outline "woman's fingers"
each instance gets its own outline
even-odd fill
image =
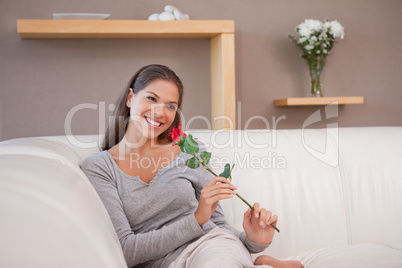
[[[211,185],[207,187],[203,187],[207,189],[211,190],[224,189],[237,190],[237,187],[234,185],[230,183],[216,183],[218,184]]]
[[[226,178],[220,177],[216,177],[210,181],[203,189],[202,192],[205,196],[206,197],[210,197],[219,194],[224,194],[224,193],[228,194],[232,194],[232,193],[236,194],[236,192],[234,192],[237,188],[237,187],[230,183]]]
[[[233,194],[218,194],[220,195],[216,195],[210,198],[209,201],[210,204],[217,204],[218,201],[225,199],[229,199],[233,197],[235,195]]]
[[[237,191],[230,189],[216,189],[212,190],[208,193],[210,197],[216,196],[219,195],[234,195],[238,192]]]
[[[279,216],[275,215],[274,216],[273,215],[269,221],[268,220],[268,225],[273,224],[276,226],[277,225],[278,217]]]
[[[219,200],[232,198],[236,193],[236,192],[230,189],[214,189],[216,190],[201,192],[201,199],[205,200],[207,203],[212,204],[219,201]]]
[[[259,226],[263,228],[267,227],[268,225],[272,224],[276,225],[278,218],[275,214],[274,216],[271,211],[264,209],[266,208],[261,208],[259,203],[255,203],[253,207],[254,207],[254,212],[253,210],[252,216],[255,220],[256,218],[256,224],[258,221]]]
[[[264,208],[262,208],[260,212],[260,218],[259,225],[263,228],[267,227],[266,226],[267,220],[267,210]]]
[[[244,213],[244,219],[249,219],[250,218],[252,213],[253,213],[253,210],[251,208],[247,208],[249,209]]]
[[[230,185],[230,181],[227,179],[223,177],[215,177],[210,181],[208,181],[210,182],[205,185],[207,186],[211,186],[217,184],[218,182],[225,183],[229,183]]]
[[[260,215],[259,216],[260,212],[260,207],[259,203],[255,203],[253,207],[254,207],[254,214],[253,216],[257,219],[258,219]]]
[[[210,205],[212,205],[219,201],[219,200],[226,199],[233,197],[237,192],[235,191],[237,187],[231,184],[226,178],[220,177],[214,177],[209,183],[205,185],[201,192],[201,194],[200,199],[205,201],[206,202]]]
[[[217,192],[215,193],[222,191],[232,191],[232,192],[237,190],[237,187],[229,183],[219,183],[214,185],[213,185],[206,188],[206,190],[212,192]]]
[[[260,214],[260,221],[259,223],[262,228],[264,228],[272,222],[272,212],[270,211],[268,211],[264,208],[262,208]]]

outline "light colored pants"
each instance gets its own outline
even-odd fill
[[[250,254],[240,240],[235,235],[224,229],[215,226],[215,228],[188,246],[168,268],[247,268],[254,267],[267,268],[272,267],[267,265],[259,266],[254,265]]]

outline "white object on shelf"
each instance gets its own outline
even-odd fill
[[[110,14],[89,13],[53,13],[53,19],[56,20],[104,20],[109,18]]]
[[[159,19],[159,14],[157,13],[155,13],[151,15],[148,17],[148,20],[153,21],[158,21]]]
[[[174,6],[170,5],[166,5],[163,12],[159,14],[157,13],[151,14],[148,18],[148,20],[154,21],[155,20],[167,21],[174,20],[189,20],[189,15],[182,12],[177,8]]]
[[[179,10],[177,8],[171,5],[167,5],[164,7],[164,11],[172,13],[176,10]]]
[[[159,20],[164,21],[168,21],[175,20],[175,16],[172,13],[168,12],[162,12],[159,16]]]
[[[180,10],[176,9],[173,13],[176,20],[189,20],[189,16],[187,14],[183,14]]]

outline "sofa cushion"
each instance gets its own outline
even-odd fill
[[[402,241],[402,172],[401,168],[402,160],[402,127],[369,127],[365,128],[339,128],[340,171],[345,188],[345,195],[349,233],[349,244],[372,242],[383,242],[395,240]]]
[[[337,268],[341,267],[366,268],[377,268],[381,267],[394,268],[402,267],[402,242],[384,242],[382,243],[366,243],[343,246],[324,247],[319,249],[301,253],[296,256],[285,258],[291,260],[296,259],[301,261],[305,267],[312,268]]]
[[[99,135],[93,134],[95,135],[69,135],[51,136],[43,137],[44,139],[60,142],[66,145],[72,149],[80,156],[82,160],[94,153],[100,151],[99,143],[100,145],[103,140],[103,135]]]
[[[0,158],[0,168],[1,172],[0,189],[1,233],[0,246],[3,255],[0,261],[0,267],[63,267],[67,268],[106,267],[127,267],[115,232],[106,210],[94,189],[85,182],[76,171],[56,160],[32,155],[11,154],[7,155],[2,154]]]
[[[0,155],[16,154],[21,155],[28,155],[37,156],[54,159],[70,167],[78,167],[82,161],[81,157],[72,149],[68,146],[60,142],[43,138],[37,137],[39,138],[23,138],[15,139],[4,141],[0,143]]]

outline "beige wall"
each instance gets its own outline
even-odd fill
[[[309,78],[306,64],[299,56],[300,50],[286,38],[287,33],[293,33],[295,26],[306,18],[323,19],[327,17],[338,20],[345,27],[346,37],[335,46],[332,55],[328,58],[324,73],[324,92],[325,96],[360,95],[365,96],[365,105],[348,105],[339,107],[338,116],[330,121],[342,127],[367,126],[402,125],[402,107],[399,103],[402,98],[401,83],[402,54],[400,50],[402,42],[402,1],[398,0],[303,0],[251,0],[192,1],[186,0],[156,1],[144,0],[122,0],[60,1],[0,0],[0,35],[0,140],[20,137],[65,134],[64,123],[68,112],[78,104],[95,105],[96,109],[87,108],[76,113],[72,120],[72,130],[74,134],[93,134],[99,131],[99,117],[105,118],[102,108],[114,102],[127,81],[138,68],[148,63],[158,63],[170,65],[184,81],[186,91],[183,110],[187,121],[198,114],[210,118],[210,76],[209,41],[205,39],[193,40],[22,40],[16,30],[16,19],[51,19],[52,13],[77,12],[110,13],[112,19],[147,19],[149,14],[161,11],[166,4],[175,5],[190,15],[192,19],[231,19],[235,21],[236,71],[236,88],[241,123],[237,127],[243,129],[247,121],[254,116],[260,116],[249,124],[247,128],[267,128],[261,117],[273,127],[273,121],[286,117],[277,123],[277,128],[301,128],[305,120],[320,108],[314,107],[274,107],[273,100],[278,98],[307,96],[309,91]],[[192,123],[191,128],[207,128],[206,124],[199,120]],[[320,122],[309,127],[324,127],[328,122]]]

